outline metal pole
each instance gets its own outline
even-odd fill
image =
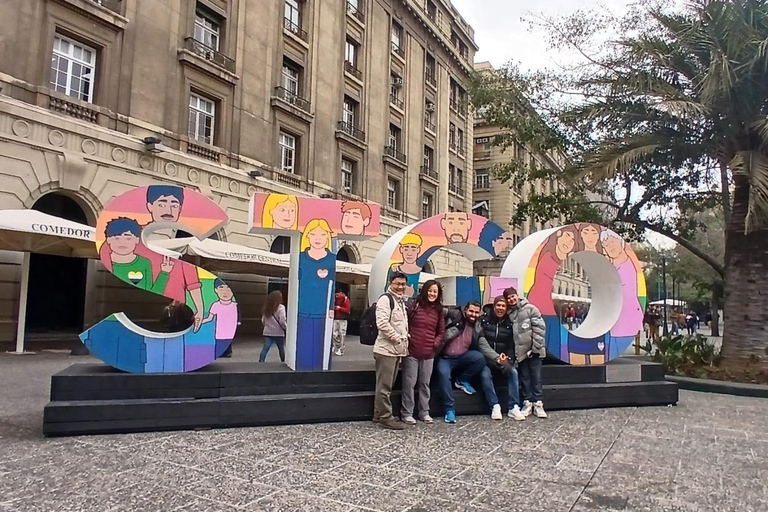
[[[21,284],[17,325],[16,349],[15,354],[24,354],[25,338],[25,329],[27,306],[30,260],[31,254],[28,252],[24,252],[21,269]]]
[[[662,273],[664,301],[663,304],[665,305],[664,310],[664,316],[663,335],[667,336],[669,335],[667,319],[668,319],[667,313],[666,302],[667,296],[666,273],[666,259],[662,256]]]

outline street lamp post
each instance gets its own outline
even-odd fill
[[[667,303],[666,301],[667,297],[666,274],[666,258],[662,256],[662,277],[663,295],[664,313],[663,336],[669,336],[668,326],[667,319],[668,321],[667,310]]]

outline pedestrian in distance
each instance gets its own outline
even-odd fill
[[[408,349],[409,354],[403,359],[402,368],[401,418],[404,423],[411,425],[417,424],[414,416],[415,406],[418,406],[418,418],[428,424],[433,424],[433,418],[429,415],[430,391],[430,381],[433,370],[435,351],[442,341],[445,331],[445,320],[443,315],[442,294],[442,287],[436,280],[429,280],[422,287],[417,298],[409,303],[407,308],[410,339]],[[414,399],[414,387],[417,393],[418,403]]]
[[[503,295],[507,302],[509,311],[508,315],[513,325],[513,335],[515,343],[515,351],[522,391],[523,406],[520,412],[527,417],[532,413],[539,418],[547,418],[543,405],[542,368],[542,360],[546,355],[545,342],[546,326],[538,308],[523,298],[519,297],[516,289],[511,287],[504,290]]]
[[[568,330],[572,331],[576,322],[576,311],[573,304],[569,304],[565,311],[565,318]]]
[[[506,300],[503,296],[495,297],[493,304],[486,305],[483,309],[483,315],[476,324],[481,331],[481,338],[479,345],[492,374],[501,375],[507,383],[508,391],[508,417],[518,421],[526,420],[526,416],[521,413],[519,382],[513,335],[513,325],[508,315],[508,306]]]
[[[344,356],[345,340],[349,313],[351,308],[349,299],[341,289],[337,287],[334,299],[334,317],[332,334],[333,342],[334,355],[339,356]]]
[[[486,400],[491,410],[492,419],[502,420],[500,405],[493,384],[490,370],[485,363],[485,358],[480,348],[481,329],[476,329],[476,323],[481,314],[481,305],[477,302],[469,302],[462,309],[454,308],[445,308],[446,328],[442,345],[437,349],[440,356],[437,362],[437,373],[445,410],[445,423],[456,423],[455,401],[452,394],[453,386],[470,395],[477,393],[469,381],[479,374]],[[452,376],[454,372],[458,374],[452,387]]]
[[[279,355],[281,362],[285,362],[285,339],[287,327],[286,310],[283,304],[283,295],[279,290],[275,290],[268,295],[262,313],[263,334],[265,339],[263,348],[260,354],[259,362],[265,362],[268,354],[273,345],[277,345]]]
[[[407,284],[407,278],[404,273],[397,271],[390,274],[388,291],[377,300],[375,313],[376,325],[378,331],[373,350],[374,354],[376,378],[373,421],[384,428],[396,430],[402,430],[405,424],[394,416],[391,398],[392,388],[397,376],[402,358],[408,355],[409,338],[405,291]]]

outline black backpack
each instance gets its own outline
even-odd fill
[[[361,344],[370,346],[374,345],[378,335],[378,328],[376,322],[376,303],[374,303],[368,307],[360,318],[360,340]],[[389,298],[391,311],[395,307],[395,303],[391,294],[386,293],[382,296],[386,295]]]

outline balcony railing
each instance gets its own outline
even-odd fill
[[[187,146],[188,153],[213,161],[218,162],[219,160],[219,153],[214,150],[204,146],[195,143],[190,141]]]
[[[403,153],[397,150],[397,148],[393,146],[385,146],[384,154],[404,164],[406,163],[406,155]]]
[[[119,14],[121,13],[121,4],[122,0],[91,0],[91,1],[116,13]]]
[[[403,48],[399,45],[393,42],[391,44],[392,52],[399,56],[400,58],[405,59],[405,52]]]
[[[424,123],[424,128],[434,133],[436,132],[436,127],[434,123],[427,118],[425,118]]]
[[[357,128],[353,124],[343,121],[339,121],[338,126],[338,130],[352,137],[361,141],[365,141],[366,136],[365,132]]]
[[[73,117],[79,119],[94,123],[98,123],[98,111],[94,109],[65,100],[54,96],[49,96],[49,109],[52,111],[62,113]]]
[[[436,87],[437,83],[435,74],[433,70],[427,70],[425,73],[425,79],[426,83],[432,85],[430,86]]]
[[[275,172],[275,181],[282,183],[295,188],[301,188],[302,181],[301,177],[297,176],[291,172],[287,170],[281,170],[281,172]]]
[[[457,145],[456,151],[459,156],[464,157],[465,155],[465,147],[463,141],[460,141]]]
[[[360,10],[359,6],[355,6],[351,3],[347,1],[347,13],[358,20],[362,23],[364,22],[364,13]]]
[[[232,73],[235,73],[235,61],[216,50],[191,37],[187,37],[185,40],[185,49],[223,68]]]
[[[404,104],[403,101],[393,94],[390,94],[390,103],[396,107],[402,110],[404,108]]]
[[[473,158],[476,159],[480,160],[485,159],[490,159],[492,150],[488,149],[485,150],[479,151],[474,152]]]
[[[285,88],[281,86],[275,87],[276,96],[290,104],[295,106],[300,109],[309,113],[310,105],[309,101],[301,97]]]
[[[348,61],[345,61],[345,71],[351,75],[359,80],[362,80],[362,73],[355,65]]]
[[[439,177],[437,173],[432,166],[423,165],[420,169],[420,173],[421,175],[432,179],[438,182],[439,178]]]
[[[449,184],[449,191],[454,193],[460,196],[464,196],[464,189],[460,186],[454,183],[450,183],[452,184]]]
[[[458,112],[459,106],[459,101],[451,97],[449,102],[451,110]]]
[[[304,41],[308,41],[308,36],[306,31],[305,31],[299,26],[293,22],[288,18],[284,18],[284,29],[292,33]]]
[[[457,144],[455,141],[451,140],[450,142],[449,140],[449,149],[452,151],[457,152]]]

